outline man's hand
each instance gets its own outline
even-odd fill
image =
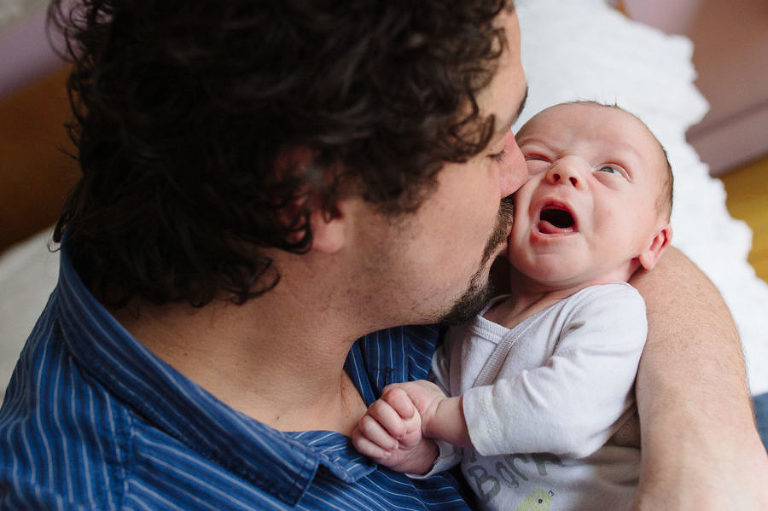
[[[371,405],[352,433],[352,441],[357,450],[382,465],[397,471],[418,474],[423,474],[429,471],[438,455],[438,449],[434,441],[424,437],[422,431],[422,419],[418,408],[406,391],[397,385],[385,387],[382,397]],[[427,405],[421,392],[420,404]],[[411,385],[417,382],[412,382],[404,385]],[[441,398],[446,397],[440,392]],[[417,393],[420,387],[416,387]]]

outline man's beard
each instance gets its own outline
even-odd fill
[[[479,313],[487,303],[492,296],[492,288],[488,280],[483,278],[484,269],[490,258],[507,238],[514,214],[514,201],[512,195],[502,199],[499,212],[494,230],[489,239],[484,250],[479,269],[470,279],[469,285],[466,291],[455,303],[450,310],[440,317],[439,323],[458,324],[467,321]]]

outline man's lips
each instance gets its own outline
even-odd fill
[[[536,225],[539,232],[543,234],[552,235],[573,233],[578,231],[577,226],[576,218],[569,206],[563,202],[550,200],[545,202],[539,210],[539,219]]]

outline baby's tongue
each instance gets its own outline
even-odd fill
[[[570,232],[574,232],[574,221],[572,216],[568,211],[561,209],[546,209],[542,211],[538,225],[538,229],[545,234],[557,234]]]

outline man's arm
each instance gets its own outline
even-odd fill
[[[637,378],[637,397],[642,434],[642,469],[636,509],[688,509],[692,510],[747,509],[768,509],[768,458],[756,431],[750,401],[741,346],[736,329],[727,307],[714,286],[702,272],[678,250],[669,249],[652,272],[637,275],[631,282],[643,295],[647,304],[649,331]]]

